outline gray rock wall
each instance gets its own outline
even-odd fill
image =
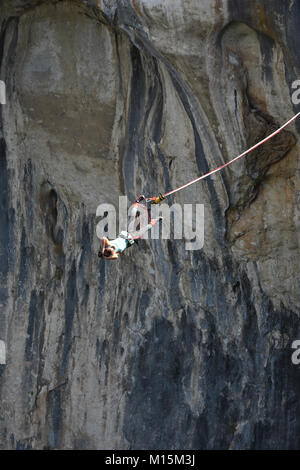
[[[0,107],[0,337],[7,349],[6,364],[0,365],[0,449],[296,449],[300,445],[299,366],[291,364],[292,342],[300,338],[299,307],[299,122],[227,169],[175,195],[169,203],[203,203],[205,212],[205,240],[203,250],[187,251],[183,240],[144,240],[126,252],[118,262],[103,262],[97,258],[96,207],[103,202],[117,204],[120,193],[132,199],[142,192],[149,195],[172,189],[227,161],[284,123],[299,110],[291,101],[291,84],[300,77],[299,1],[154,0],[44,1],[9,0],[0,2],[0,78],[7,86],[7,104]]]

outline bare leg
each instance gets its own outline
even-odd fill
[[[158,222],[163,218],[161,217],[157,217],[159,218],[153,219],[150,222],[150,223],[143,227],[139,230],[133,231],[135,232],[130,232],[130,236],[131,235],[133,239],[138,238],[142,238],[145,233],[149,230]]]
[[[130,209],[129,215],[128,230],[130,232],[140,231],[141,225],[145,225],[146,221],[146,212],[147,206],[146,199],[144,195],[140,195],[135,201]],[[151,221],[151,217],[150,216],[149,222]]]

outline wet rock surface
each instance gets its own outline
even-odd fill
[[[0,106],[0,340],[6,342],[6,364],[0,364],[0,448],[10,449],[297,449],[300,443],[299,368],[291,362],[293,340],[300,339],[299,314],[299,121],[236,164],[178,194],[169,202],[205,204],[205,240],[202,250],[186,251],[184,240],[144,240],[124,253],[117,263],[97,259],[96,210],[99,203],[117,204],[121,193],[133,200],[139,193],[153,195],[176,187],[226,162],[273,131],[298,111],[291,101],[292,82],[300,77],[298,1],[259,1],[135,0],[63,1],[7,0],[0,3],[0,79],[6,82],[7,104]]]

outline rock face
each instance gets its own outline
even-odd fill
[[[0,365],[0,449],[294,449],[300,446],[300,367],[291,362],[293,340],[300,339],[299,314],[299,228],[300,222],[299,121],[259,149],[218,174],[177,194],[168,202],[205,204],[205,240],[202,250],[186,251],[183,240],[150,240],[128,249],[117,263],[97,259],[96,208],[102,202],[118,205],[118,196],[125,193],[132,201],[140,192],[151,196],[178,186],[238,155],[299,111],[291,102],[292,82],[300,77],[300,4],[292,0],[264,1],[220,0],[131,0],[69,1],[2,0],[0,16],[0,79],[6,82],[6,104],[1,106],[0,137],[0,339],[6,347],[6,362]]]

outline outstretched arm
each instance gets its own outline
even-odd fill
[[[102,239],[102,243],[101,252],[103,256],[104,251],[107,246],[109,246],[109,240],[105,237],[103,237]]]

